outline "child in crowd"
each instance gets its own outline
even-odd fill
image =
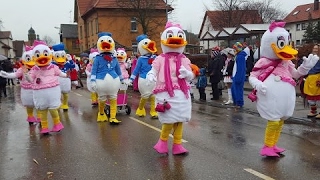
[[[200,70],[200,74],[198,78],[197,85],[196,83],[196,88],[199,90],[200,98],[199,100],[202,101],[206,101],[206,96],[205,89],[207,85],[206,69],[205,68],[201,68]]]

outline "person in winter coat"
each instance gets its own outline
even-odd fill
[[[205,89],[207,85],[206,69],[205,68],[201,68],[200,70],[200,74],[198,78],[197,85],[196,83],[196,87],[198,90],[200,95],[200,99],[198,100],[202,101],[206,101],[206,96]]]
[[[223,58],[219,50],[213,50],[211,54],[211,59],[208,65],[208,72],[210,76],[210,81],[212,89],[212,93],[213,97],[212,96],[211,100],[219,100],[220,93],[219,91],[218,84],[222,78],[222,73],[221,71],[223,67]]]
[[[7,81],[7,79],[0,76],[0,100],[2,96],[2,92],[4,95],[4,97],[7,97],[6,87]],[[0,63],[0,71],[5,71],[5,69],[3,61],[0,61],[1,65]]]

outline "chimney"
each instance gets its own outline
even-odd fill
[[[320,10],[319,9],[319,0],[314,0],[314,11]]]

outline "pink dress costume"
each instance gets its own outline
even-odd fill
[[[295,86],[296,85],[294,79],[297,79],[302,76],[307,74],[309,71],[319,59],[317,56],[309,55],[309,59],[305,58],[304,62],[296,69],[291,61],[298,52],[289,45],[290,39],[290,35],[284,28],[285,22],[272,22],[268,30],[263,35],[261,39],[261,57],[255,65],[249,77],[249,82],[257,92],[256,95],[257,109],[261,117],[268,120],[265,132],[264,146],[261,149],[260,154],[263,156],[268,156],[281,157],[278,155],[286,150],[278,147],[277,143],[280,137],[283,125],[285,120],[292,116],[294,110],[296,97]],[[253,101],[255,98],[250,97]]]
[[[15,79],[18,78],[20,79],[21,93],[21,99],[22,105],[26,107],[27,115],[28,115],[27,120],[30,124],[37,123],[35,122],[40,122],[40,116],[38,113],[37,118],[34,115],[34,109],[33,94],[32,83],[28,81],[27,80],[25,75],[24,74],[24,69],[26,69],[27,73],[30,74],[30,70],[35,64],[35,63],[32,59],[32,48],[34,47],[26,46],[25,49],[26,51],[23,53],[22,58],[23,67],[20,67],[16,72],[12,73],[1,72],[0,75],[1,76],[5,78]]]
[[[58,108],[60,107],[61,103],[60,99],[61,95],[61,91],[58,78],[59,76],[66,77],[66,74],[61,71],[58,66],[51,63],[52,57],[52,53],[48,46],[42,41],[35,41],[34,43],[33,54],[36,66],[31,69],[29,77],[27,76],[28,81],[33,83],[33,98],[35,106],[41,115],[41,134],[48,134],[50,131],[48,127],[47,115],[49,110],[52,117],[54,126],[51,131],[54,132],[58,132],[64,128],[60,120],[58,112]]]
[[[161,45],[163,53],[156,58],[153,62],[151,71],[147,75],[147,79],[150,81],[156,81],[156,85],[153,92],[156,97],[157,109],[159,119],[162,124],[162,128],[160,138],[154,148],[158,153],[168,153],[168,139],[171,132],[173,129],[173,142],[172,151],[173,155],[184,154],[189,151],[182,146],[183,122],[188,122],[191,118],[191,113],[192,107],[191,102],[189,81],[195,77],[190,66],[190,60],[182,54],[187,43],[185,34],[180,25],[168,22],[164,31],[161,36]]]
[[[138,76],[134,79],[133,84],[133,90],[135,91],[139,91],[138,84],[139,75],[136,75]],[[137,62],[137,58],[134,58],[132,61],[131,74],[132,74],[136,66]]]

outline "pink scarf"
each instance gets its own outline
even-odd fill
[[[176,68],[176,72],[177,78],[180,74],[179,70],[181,66],[181,63],[182,65],[181,59],[185,57],[183,54],[177,53],[167,53],[165,54],[161,54],[161,56],[165,58],[164,69],[164,74],[166,89],[167,89],[170,96],[171,97],[175,96],[174,95],[174,90],[171,77],[169,64],[170,65],[169,59],[171,56],[175,56]],[[188,89],[187,83],[186,83],[185,79],[182,79],[178,78],[178,83],[180,87],[180,90],[185,94],[186,98],[189,98]]]

